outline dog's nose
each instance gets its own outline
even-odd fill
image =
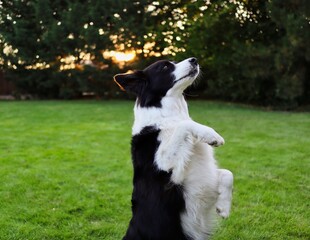
[[[189,61],[192,65],[197,66],[198,65],[198,61],[197,58],[193,57],[189,59]]]

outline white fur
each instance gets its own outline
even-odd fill
[[[224,217],[228,217],[230,211],[232,192],[233,177],[231,171],[218,169],[213,154],[213,148],[209,145],[218,146],[224,144],[224,139],[211,128],[195,122],[190,118],[186,102],[182,94],[185,88],[190,85],[198,74],[186,77],[191,67],[188,59],[177,64],[174,73],[177,83],[168,92],[161,102],[163,108],[142,108],[136,103],[134,110],[135,116],[135,120],[133,128],[133,135],[137,134],[146,126],[154,125],[161,130],[159,136],[160,145],[156,153],[155,162],[158,168],[165,171],[173,170],[171,179],[174,183],[183,185],[186,210],[181,216],[182,225],[184,232],[195,240],[206,240],[211,232],[215,212],[217,211],[220,216]]]

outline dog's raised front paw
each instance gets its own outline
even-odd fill
[[[205,142],[211,146],[216,147],[223,145],[225,142],[223,138],[217,133],[212,129],[211,128],[206,131],[205,131],[203,135],[202,135],[200,140],[203,142]]]

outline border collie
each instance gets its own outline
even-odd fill
[[[231,205],[233,176],[229,170],[218,169],[213,154],[213,148],[224,144],[224,139],[211,128],[197,123],[190,118],[186,101],[183,96],[183,91],[194,82],[200,71],[199,65],[196,58],[190,58],[178,63],[164,60],[158,61],[141,71],[125,74],[118,74],[113,78],[122,90],[134,93],[137,97],[134,109],[135,118],[132,133],[132,144],[131,149],[134,171],[132,201],[132,217],[126,234],[122,240],[205,240],[209,238],[216,213],[225,218],[229,215]]]

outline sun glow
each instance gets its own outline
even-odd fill
[[[106,51],[108,52],[104,52],[104,57],[107,58],[111,58],[114,62],[119,63],[124,62],[122,63],[133,61],[136,56],[136,52],[134,51],[121,52],[115,51]]]
[[[115,59],[120,62],[122,61],[127,62],[132,61],[135,57],[136,56],[135,52],[130,52],[124,53],[120,52],[116,52],[115,55]]]

